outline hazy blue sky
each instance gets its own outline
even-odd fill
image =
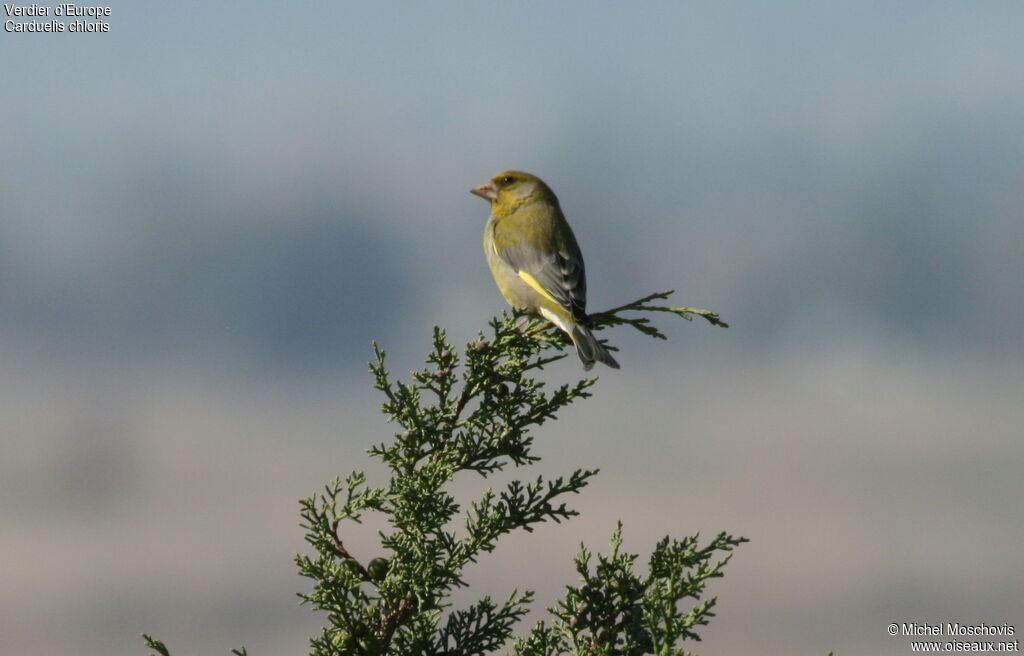
[[[626,521],[627,548],[646,550],[661,534],[727,530],[750,536],[719,587],[721,607],[698,653],[908,653],[907,640],[884,635],[889,621],[1024,622],[1021,404],[1024,390],[1024,6],[1011,2],[285,3],[112,3],[107,34],[0,34],[0,385],[4,420],[0,469],[0,644],[10,653],[140,654],[139,631],[158,633],[183,653],[221,653],[244,641],[254,653],[300,653],[321,619],[294,604],[292,553],[303,548],[295,501],[337,474],[365,466],[364,448],[389,436],[363,372],[373,338],[387,346],[398,373],[418,365],[435,323],[463,342],[503,307],[479,249],[487,206],[467,190],[507,167],[536,172],[558,193],[586,256],[592,310],[672,287],[678,303],[719,310],[732,328],[668,323],[666,344],[618,332],[622,372],[600,372],[599,398],[541,434],[546,473],[585,464],[604,471],[569,536],[556,529],[521,538],[525,551],[551,554],[532,584],[547,604],[572,577],[569,560],[579,538],[600,547],[618,517]],[[496,595],[524,580],[517,554],[507,550],[478,577]],[[555,381],[580,373],[567,361]]]

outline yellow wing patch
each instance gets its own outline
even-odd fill
[[[557,307],[559,307],[558,301],[530,274],[521,270],[517,272],[519,277],[542,296]]]

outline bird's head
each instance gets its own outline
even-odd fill
[[[541,200],[557,205],[557,199],[554,194],[544,182],[534,175],[519,171],[505,171],[494,176],[487,182],[470,190],[474,194],[490,201],[492,208],[492,213],[503,213],[511,211],[526,202]]]

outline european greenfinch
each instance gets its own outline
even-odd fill
[[[560,208],[558,199],[550,188],[536,176],[518,171],[507,171],[496,175],[487,182],[472,189],[471,193],[490,201],[491,211],[484,232],[484,250],[489,267],[499,289],[509,305],[546,318],[570,337],[585,370],[590,370],[596,360],[610,367],[620,366],[589,330],[591,323],[586,311],[586,285],[583,259],[575,237]]]

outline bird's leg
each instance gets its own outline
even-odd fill
[[[516,323],[514,327],[515,331],[519,339],[527,339],[528,335],[523,329],[523,327],[529,320],[529,316],[522,316]]]

